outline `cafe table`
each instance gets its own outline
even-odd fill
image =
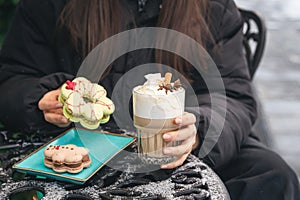
[[[179,200],[180,199],[221,200],[229,200],[230,198],[226,189],[223,183],[216,173],[207,165],[195,156],[191,154],[184,164],[176,169],[168,170],[142,170],[145,168],[150,169],[147,165],[141,164],[136,153],[136,146],[135,142],[126,148],[126,152],[134,152],[131,154],[124,154],[120,152],[88,180],[83,184],[79,184],[61,181],[50,178],[41,177],[19,172],[11,168],[15,163],[21,160],[27,155],[45,143],[49,139],[45,138],[32,138],[28,141],[22,139],[5,141],[3,135],[7,134],[5,130],[0,130],[2,138],[0,145],[0,199],[25,200],[29,199],[32,200],[40,199],[45,200],[86,200],[117,199],[121,200],[134,199],[152,200],[161,199]],[[124,135],[132,135],[132,133],[124,130],[113,130],[114,133]]]

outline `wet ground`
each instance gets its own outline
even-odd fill
[[[254,79],[254,83],[256,87],[263,109],[273,142],[272,148],[282,156],[287,161],[300,177],[300,147],[299,143],[300,139],[300,10],[300,0],[288,0],[284,1],[280,0],[235,0],[238,6],[244,8],[254,10],[265,20],[267,28],[267,39],[265,53]]]

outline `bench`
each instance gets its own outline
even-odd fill
[[[264,52],[266,41],[266,27],[264,21],[258,14],[253,11],[239,8],[241,14],[244,21],[244,27],[243,31],[244,35],[243,43],[246,57],[251,78],[252,81],[258,68]],[[263,108],[254,88],[255,97],[257,101],[258,115],[256,122],[252,128],[252,132],[257,136],[257,139],[267,146],[272,148],[272,140],[269,128],[264,113]]]

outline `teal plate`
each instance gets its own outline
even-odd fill
[[[14,165],[13,168],[18,171],[23,172],[40,177],[46,177],[58,180],[63,181],[79,184],[83,184],[90,178],[118,153],[135,141],[135,138],[121,135],[120,134],[106,133],[94,131],[90,131],[81,129],[70,129],[53,140],[38,149]],[[87,148],[92,162],[88,168],[85,168],[80,172],[76,174],[67,173],[58,173],[49,168],[44,165],[44,150],[50,145],[65,145],[67,144],[75,144],[75,145]]]

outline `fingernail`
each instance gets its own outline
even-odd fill
[[[161,169],[166,169],[167,167],[167,165],[161,165],[161,167],[160,165]]]
[[[63,104],[61,103],[59,103],[55,106],[58,108],[63,107]]]
[[[164,154],[170,154],[172,151],[168,148],[166,148],[163,150]]]
[[[62,123],[66,123],[64,124],[68,123],[68,119],[64,118],[62,119]]]
[[[171,139],[171,136],[168,134],[164,134],[163,137],[163,139]]]
[[[180,118],[176,118],[175,121],[176,124],[181,124],[182,123],[182,119]]]

